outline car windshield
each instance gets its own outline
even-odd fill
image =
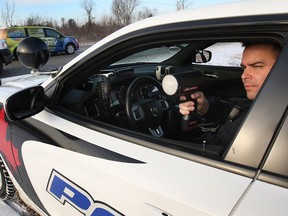
[[[170,46],[166,46],[156,47],[158,48],[153,47],[153,48],[138,52],[122,59],[112,64],[113,65],[129,64],[146,63],[159,63],[164,61],[170,58],[176,54],[189,44],[178,44],[176,45]]]

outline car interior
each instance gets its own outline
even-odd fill
[[[173,95],[166,94],[162,86],[163,79],[168,75],[198,73],[197,82],[188,78],[185,83],[191,83],[193,90],[182,93],[186,96],[197,90],[201,90],[207,97],[211,97],[226,101],[245,100],[246,94],[241,79],[242,69],[240,65],[243,49],[242,41],[218,41],[205,41],[153,44],[144,47],[126,50],[125,54],[121,53],[116,57],[112,57],[103,64],[96,64],[103,59],[95,60],[85,66],[85,76],[76,75],[72,82],[66,82],[59,97],[61,112],[85,123],[90,126],[95,125],[102,128],[106,128],[107,133],[114,131],[135,136],[144,139],[151,139],[161,144],[185,151],[199,151],[203,155],[203,144],[200,139],[204,132],[215,130],[219,126],[212,122],[203,121],[199,115],[192,113],[189,126],[184,131],[181,125],[182,116],[179,112],[180,90]],[[219,156],[226,150],[221,146],[205,146],[205,153]],[[178,86],[178,90],[182,87]]]

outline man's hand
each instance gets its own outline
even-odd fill
[[[194,99],[190,101],[189,101],[189,97],[187,100],[185,96],[181,96],[180,99],[180,101],[184,101],[188,100],[187,102],[180,103],[179,106],[179,110],[182,115],[189,115],[189,113],[195,110],[195,104],[194,102],[196,99],[197,103],[197,111],[201,116],[205,115],[208,112],[209,108],[209,103],[205,96],[204,96],[203,92],[199,91],[190,95],[191,99]]]

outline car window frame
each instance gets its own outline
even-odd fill
[[[288,148],[287,144],[288,136],[287,132],[288,130],[288,110],[286,110],[286,112],[283,118],[283,121],[279,127],[279,130],[278,130],[272,143],[269,152],[269,154],[266,159],[263,163],[263,166],[260,174],[259,175],[258,179],[265,182],[288,188],[288,172],[287,168],[288,160],[287,154]]]
[[[275,138],[275,140],[268,156],[263,166],[262,170],[284,176],[288,177],[288,169],[287,171],[288,158],[286,154],[288,151],[288,144],[287,146],[288,135],[287,130],[288,132],[288,113],[287,111],[284,118],[283,116],[283,122],[279,128],[279,130]]]

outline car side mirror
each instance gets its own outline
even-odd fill
[[[197,50],[195,53],[195,55],[193,61],[193,62],[198,63],[205,63],[210,61],[212,57],[212,52],[208,50]]]
[[[45,107],[45,95],[44,90],[42,86],[35,86],[25,89],[24,89],[13,94],[9,97],[6,100],[4,104],[4,109],[7,117],[10,121],[14,121],[19,120],[30,117],[42,111]]]

